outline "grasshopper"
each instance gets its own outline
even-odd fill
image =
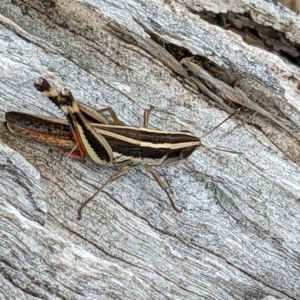
[[[81,218],[82,209],[91,200],[109,183],[115,180],[128,172],[130,168],[140,164],[144,165],[151,175],[166,194],[174,210],[181,213],[182,209],[176,207],[164,184],[151,166],[168,165],[173,164],[189,157],[201,144],[200,138],[188,131],[182,131],[174,132],[149,129],[148,124],[151,109],[145,110],[143,127],[126,126],[121,123],[112,108],[108,107],[99,112],[108,111],[114,123],[110,124],[101,114],[91,108],[76,101],[69,90],[65,89],[59,92],[54,88],[44,78],[38,78],[33,85],[62,110],[66,116],[68,121],[60,119],[30,114],[14,112],[6,113],[7,128],[13,133],[44,142],[53,144],[71,149],[75,145],[78,149],[74,156],[87,156],[96,163],[109,166],[121,165],[122,169],[108,178],[108,179],[95,194],[84,202],[78,209],[78,219]],[[217,128],[233,116],[235,112],[202,136],[202,138]]]
[[[59,93],[43,78],[38,78],[33,85],[57,106],[61,109],[66,116],[73,133],[74,139],[81,147],[80,155],[84,156],[87,155],[90,159],[99,164],[109,166],[122,165],[121,170],[109,177],[93,196],[86,200],[78,209],[78,217],[80,220],[82,210],[87,203],[91,200],[109,183],[115,180],[125,174],[133,167],[141,164],[145,166],[147,170],[166,194],[174,210],[178,212],[183,210],[176,207],[165,185],[153,169],[152,166],[168,165],[176,163],[189,157],[195,150],[201,146],[200,138],[190,131],[180,131],[176,132],[156,130],[148,128],[150,109],[144,110],[144,118],[143,127],[126,126],[121,124],[115,113],[110,110],[111,115],[113,115],[114,124],[106,124],[103,122],[91,123],[86,116],[89,116],[83,108],[84,106],[75,100],[72,94],[68,89],[64,89]],[[205,135],[214,130],[233,116],[235,112],[207,133]]]

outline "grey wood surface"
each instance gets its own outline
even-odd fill
[[[300,223],[300,168],[299,134],[300,120],[298,46],[300,42],[300,17],[291,10],[269,0],[217,1],[161,1],[147,0],[105,1],[53,0],[15,1],[2,0],[0,7],[0,211],[0,299],[284,299],[300,299],[300,265],[299,261]],[[118,169],[99,166],[88,160],[68,159],[56,153],[49,154],[49,146],[15,136],[9,133],[3,123],[5,112],[13,110],[62,117],[62,113],[33,88],[33,81],[41,75],[58,88],[68,87],[77,99],[95,108],[112,106],[123,122],[137,126],[142,125],[144,108],[155,106],[150,118],[150,126],[159,129],[192,131],[199,136],[220,122],[239,106],[224,99],[221,87],[217,89],[215,101],[200,87],[208,82],[201,81],[180,63],[181,58],[199,56],[228,86],[239,78],[239,87],[250,101],[278,120],[283,126],[276,124],[264,114],[244,106],[239,114],[202,140],[205,146],[229,148],[243,155],[201,148],[186,161],[174,166],[156,168],[178,206],[183,208],[181,215],[172,210],[166,196],[142,166],[131,170],[127,175],[112,183],[85,208],[82,220],[78,222],[76,212],[79,205]],[[170,43],[178,57],[167,52]],[[223,19],[223,28],[217,21]]]

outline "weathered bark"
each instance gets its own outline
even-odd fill
[[[150,126],[170,130],[189,130],[200,136],[242,104],[242,112],[202,140],[207,147],[226,147],[244,154],[240,155],[201,148],[186,161],[175,166],[156,168],[178,206],[184,209],[180,215],[172,210],[164,193],[143,167],[137,167],[110,185],[85,208],[82,221],[77,220],[77,207],[118,169],[98,166],[88,160],[66,159],[48,152],[49,146],[14,136],[8,132],[4,125],[0,125],[0,192],[1,208],[0,231],[1,235],[0,270],[1,299],[272,299],[300,299],[299,231],[300,227],[300,168],[299,134],[300,122],[298,50],[300,42],[300,19],[294,12],[268,0],[218,1],[118,1],[2,0],[0,7],[0,62],[1,81],[0,114],[2,122],[6,111],[13,110],[63,116],[33,88],[33,80],[42,75],[57,87],[67,86],[79,100],[93,107],[112,106],[124,123],[141,126],[143,110],[153,104]],[[244,92],[239,99],[228,97],[230,86],[239,79],[238,87]],[[200,77],[201,64],[212,75],[225,83]],[[196,71],[186,64],[193,55]]]

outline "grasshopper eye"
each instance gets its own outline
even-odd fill
[[[38,91],[42,92],[49,91],[51,87],[48,81],[45,79],[41,77],[39,77],[39,78],[35,80],[34,85],[34,86]]]
[[[71,92],[67,89],[65,88],[61,91],[60,104],[68,105],[71,105],[74,99]]]
[[[62,96],[67,97],[68,97],[72,96],[71,92],[66,88],[64,88],[61,92]]]
[[[194,152],[197,147],[196,146],[192,146],[190,147],[185,148],[181,151],[180,155],[180,159],[186,159]]]

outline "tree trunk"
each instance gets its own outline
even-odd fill
[[[143,166],[134,167],[124,176],[108,185],[83,211],[82,219],[77,221],[77,210],[80,204],[94,193],[118,169],[97,165],[89,160],[70,159],[56,153],[49,153],[50,146],[10,134],[3,123],[0,127],[0,192],[1,208],[0,230],[1,236],[0,267],[1,299],[296,299],[300,299],[300,265],[299,261],[300,223],[300,133],[299,71],[300,19],[295,12],[271,0],[209,1],[176,0],[172,1],[136,0],[117,1],[41,0],[2,0],[0,8],[1,122],[6,111],[18,111],[62,117],[62,113],[32,87],[34,80],[42,76],[59,89],[67,86],[78,100],[96,109],[111,105],[123,123],[142,127],[144,109],[154,106],[150,116],[150,127],[170,131],[188,130],[200,137],[240,107],[240,112],[202,140],[203,144],[188,160],[172,166],[155,168],[177,206],[184,210],[179,214],[171,208],[167,197]],[[214,147],[230,149],[241,154],[209,149]]]

